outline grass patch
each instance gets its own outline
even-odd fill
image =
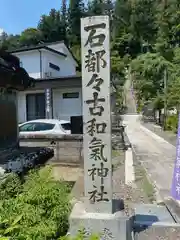
[[[116,157],[120,155],[120,151],[116,150],[112,150],[112,157]]]
[[[112,163],[113,171],[115,170],[120,166],[124,164],[125,158],[125,151],[123,150],[113,150],[112,153]],[[113,153],[114,151],[114,155]]]
[[[147,174],[144,168],[139,161],[134,167],[135,169],[135,181],[138,186],[142,189],[143,189],[143,191],[148,199],[151,203],[155,201],[155,192],[154,187],[150,181],[149,180],[147,176]]]

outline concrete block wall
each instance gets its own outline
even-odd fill
[[[48,135],[44,136],[33,136],[33,135],[29,137],[20,137],[19,142],[20,146],[23,147],[46,147],[53,148],[54,150],[54,157],[47,162],[54,165],[68,165],[83,166],[83,136],[81,135],[61,135],[57,137],[57,136]]]

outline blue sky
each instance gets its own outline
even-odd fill
[[[25,29],[29,27],[36,27],[42,14],[48,14],[51,9],[51,8],[60,9],[61,5],[61,0],[0,0],[0,29],[2,29],[9,34],[18,34],[22,32]]]

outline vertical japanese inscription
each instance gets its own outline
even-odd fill
[[[180,115],[179,113],[178,129],[177,139],[176,154],[176,159],[174,169],[174,171],[172,183],[172,190],[171,188],[172,193],[172,197],[179,201],[180,201]]]
[[[111,149],[111,138],[110,105],[110,65],[109,42],[109,20],[108,16],[94,16],[96,17],[85,18],[81,20],[81,31],[82,67],[83,102],[84,141],[84,154],[85,186],[85,195],[93,205],[100,203],[102,207],[100,210],[107,212],[111,212],[112,191]],[[106,207],[108,203],[109,207]]]
[[[46,89],[45,92],[46,90],[46,95],[45,93],[46,99],[46,111],[49,112],[50,112],[50,89]]]
[[[52,108],[51,104],[53,103],[51,103],[52,97],[52,89],[48,89],[50,88],[46,89],[45,90],[45,102],[46,114],[46,118],[52,118]]]

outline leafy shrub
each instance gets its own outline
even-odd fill
[[[7,179],[2,180],[0,186],[0,200],[8,199],[11,198],[15,197],[22,192],[22,185],[20,179],[17,174],[12,173],[10,174],[5,178]]]
[[[178,116],[177,115],[174,115],[167,117],[166,122],[166,129],[175,132],[173,133],[177,133],[178,123]]]
[[[143,104],[142,102],[138,101],[137,104],[137,113],[141,113],[144,105]]]
[[[59,240],[84,240],[84,234],[80,233],[78,234],[76,234],[78,235],[74,237],[66,236],[60,237]],[[88,239],[86,238],[88,240],[100,240],[100,239],[99,235],[93,234],[91,235],[90,235]],[[13,238],[7,237],[1,237],[0,235],[0,240],[10,240]]]
[[[25,179],[25,183],[21,185],[17,178],[13,178],[12,186],[8,180],[6,187],[4,186],[4,195],[6,191],[9,195],[4,199],[0,198],[0,215],[1,217],[0,222],[3,224],[0,224],[0,234],[3,236],[9,236],[13,239],[28,240],[56,239],[60,236],[62,236],[67,232],[68,226],[68,219],[71,208],[69,196],[70,190],[69,186],[63,182],[55,181],[52,176],[51,168],[47,167],[37,171],[31,171]],[[19,191],[14,185],[16,181],[19,187]],[[10,186],[11,192],[5,188],[8,187]]]
[[[59,240],[84,240],[85,239],[84,234],[80,233],[78,234],[76,235],[78,236],[72,237],[67,236],[63,237],[60,237]],[[89,238],[86,237],[87,240],[100,240],[100,239],[99,235],[95,234],[93,234],[88,237]]]

